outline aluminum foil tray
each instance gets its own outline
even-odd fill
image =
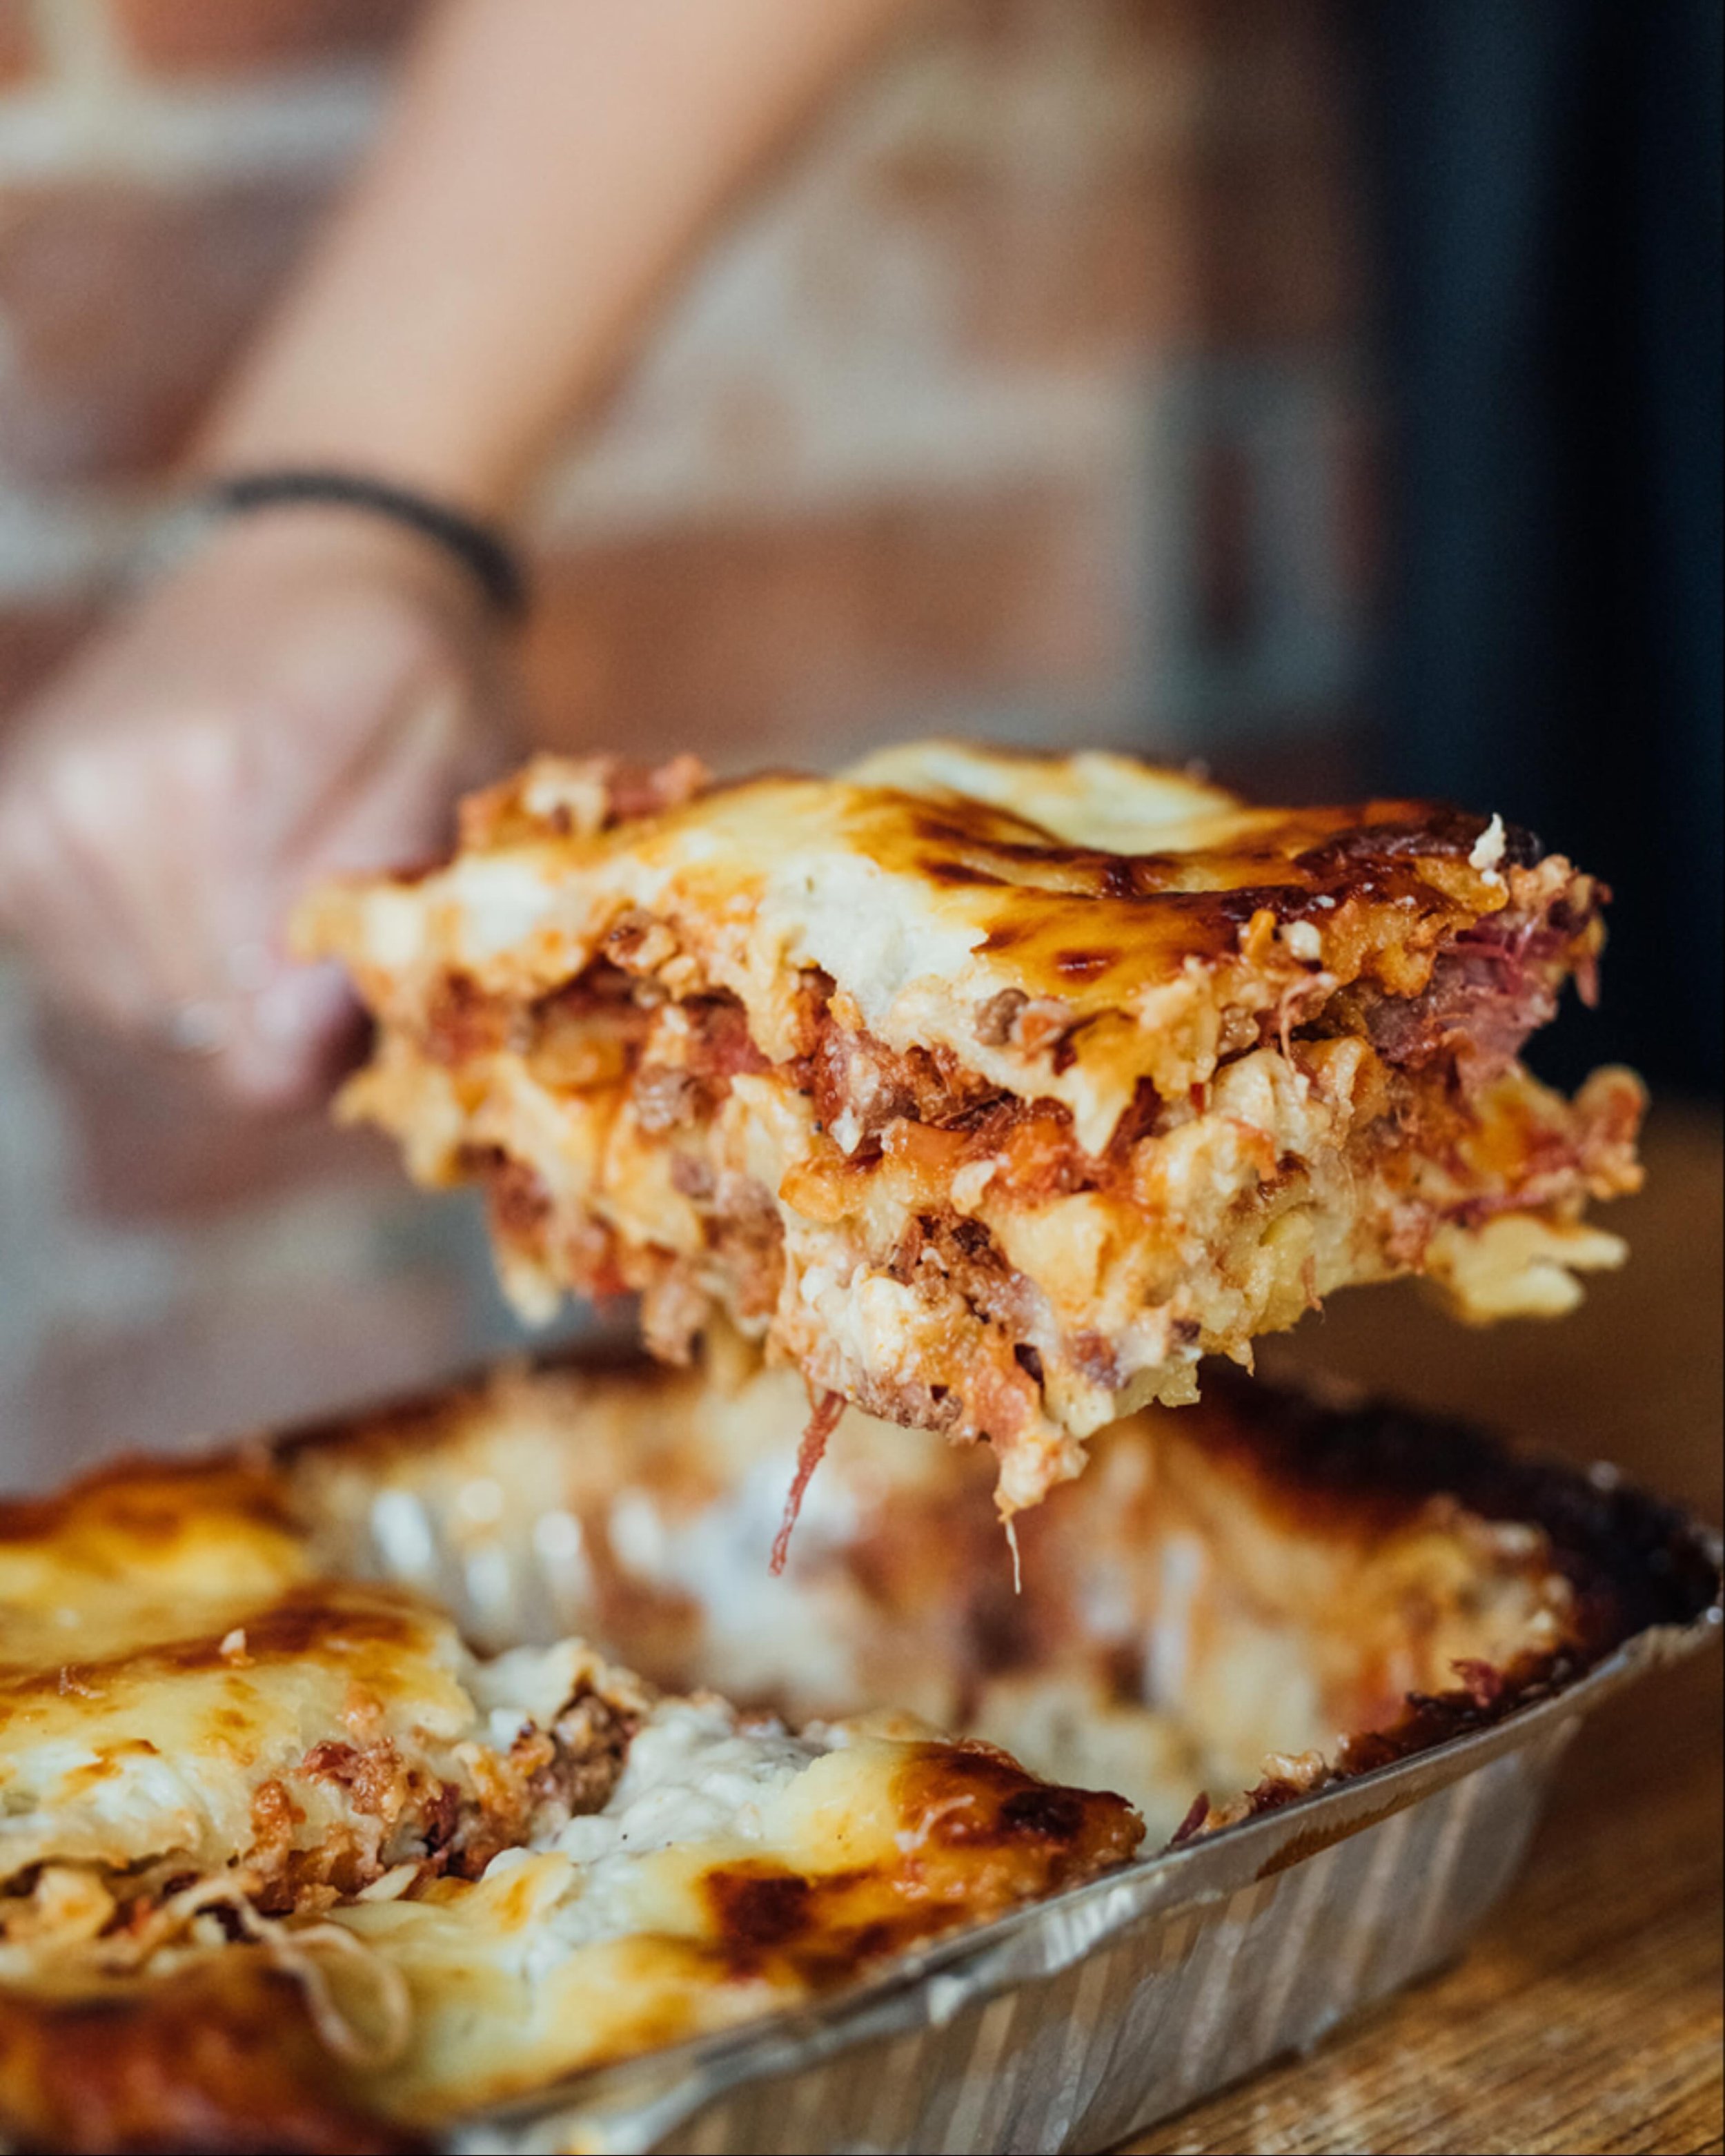
[[[463,2152],[1101,2152],[1281,2054],[1310,2048],[1346,2017],[1452,1958],[1517,1874],[1554,1766],[1589,1709],[1637,1673],[1699,1645],[1713,1620],[1681,1633],[1645,1635],[1564,1694],[1499,1725],[1132,1867],[935,1951],[843,2002],[590,2076],[578,2093],[470,2126],[450,2144]]]
[[[1554,1768],[1589,1712],[1638,1674],[1702,1647],[1720,1632],[1718,1538],[1596,1476],[1524,1468],[1453,1428],[1457,1460],[1492,1491],[1526,1491],[1548,1472],[1558,1510],[1625,1505],[1655,1607],[1674,1606],[1660,1579],[1681,1573],[1686,1622],[1645,1622],[1583,1673],[1533,1688],[1513,1711],[1312,1794],[1293,1798],[986,1928],[935,1945],[829,2002],[607,2069],[459,2129],[447,2144],[460,2152],[1101,2151],[1282,2054],[1310,2047],[1346,2017],[1450,1959],[1516,1876]],[[544,1533],[549,1457],[530,1394],[513,1410],[520,1444],[495,1455],[508,1496],[474,1502],[475,1439],[438,1404],[288,1440],[316,1488],[333,1558],[431,1587],[490,1645],[590,1621],[569,1567],[572,1530]],[[1445,1438],[1445,1427],[1403,1417],[1420,1457]],[[1412,1457],[1405,1438],[1391,1440],[1392,1463]],[[1181,1430],[1195,1429],[1201,1409],[1181,1409]],[[628,1443],[647,1425],[632,1408]]]

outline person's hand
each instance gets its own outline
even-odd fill
[[[417,863],[445,841],[453,798],[507,753],[511,707],[495,642],[460,572],[418,538],[353,512],[295,507],[235,521],[90,646],[0,738],[0,928],[26,950],[56,998],[144,1040],[202,1055],[223,1091],[261,1106],[300,1104],[324,1081],[352,1019],[341,980],[328,969],[293,966],[283,954],[284,921],[301,891],[326,873]]]

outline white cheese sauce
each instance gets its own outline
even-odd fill
[[[793,1738],[775,1722],[741,1723],[734,1710],[718,1699],[668,1700],[656,1707],[632,1741],[623,1774],[602,1811],[577,1818],[533,1845],[499,1853],[484,1875],[487,1885],[548,1853],[566,1857],[572,1868],[564,1896],[545,1915],[546,1959],[555,1962],[575,1947],[624,1935],[639,1928],[637,1896],[648,1868],[643,1861],[671,1847],[714,1842],[759,1842],[766,1836],[766,1807],[813,1762],[835,1745],[835,1736],[822,1730]]]

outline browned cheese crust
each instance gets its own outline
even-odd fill
[[[395,2149],[480,2108],[598,2066],[737,2024],[854,1981],[906,1948],[1088,1879],[1134,1853],[1144,1826],[1125,1798],[1040,1781],[992,1744],[948,1741],[903,1717],[797,1734],[706,1693],[670,1698],[574,1640],[478,1654],[424,1585],[357,1576],[377,1568],[342,1542],[314,1473],[257,1446],[200,1464],[119,1466],[51,1498],[0,1504],[0,2145],[44,2149]]]
[[[589,2045],[566,2024],[521,2041],[531,1989],[487,1984],[489,1940],[480,1927],[454,1968],[405,1966],[431,2028],[429,2050],[445,2005],[458,2056],[408,2057],[407,2071],[370,2072],[334,2054],[303,1985],[259,1948],[239,1944],[206,1951],[159,1974],[123,1979],[49,1964],[34,1984],[0,1984],[0,2134],[27,2148],[84,2152],[200,2150],[352,2152],[355,2156],[430,2146],[423,2134],[480,2103],[517,2097],[574,2067],[586,2071],[853,1983],[891,1956],[1088,1879],[1133,1856],[1143,1828],[1122,1799],[1042,1783],[987,1744],[899,1743],[886,1789],[892,1811],[890,1848],[868,1848],[867,1861],[831,1866],[740,1854],[702,1865],[694,1882],[699,1922],[694,1936],[650,1938],[606,1977],[635,1989],[634,1999],[605,1999],[601,2040]],[[453,1884],[454,1902],[399,1904],[405,1914],[466,1913]],[[489,1990],[491,2015],[470,2026]]]

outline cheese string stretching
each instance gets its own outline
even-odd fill
[[[783,1520],[773,1543],[769,1568],[773,1577],[782,1575],[788,1558],[790,1542],[809,1485],[823,1457],[829,1440],[846,1405],[843,1394],[829,1390],[813,1405],[810,1418],[800,1441],[793,1479],[787,1498]]]

